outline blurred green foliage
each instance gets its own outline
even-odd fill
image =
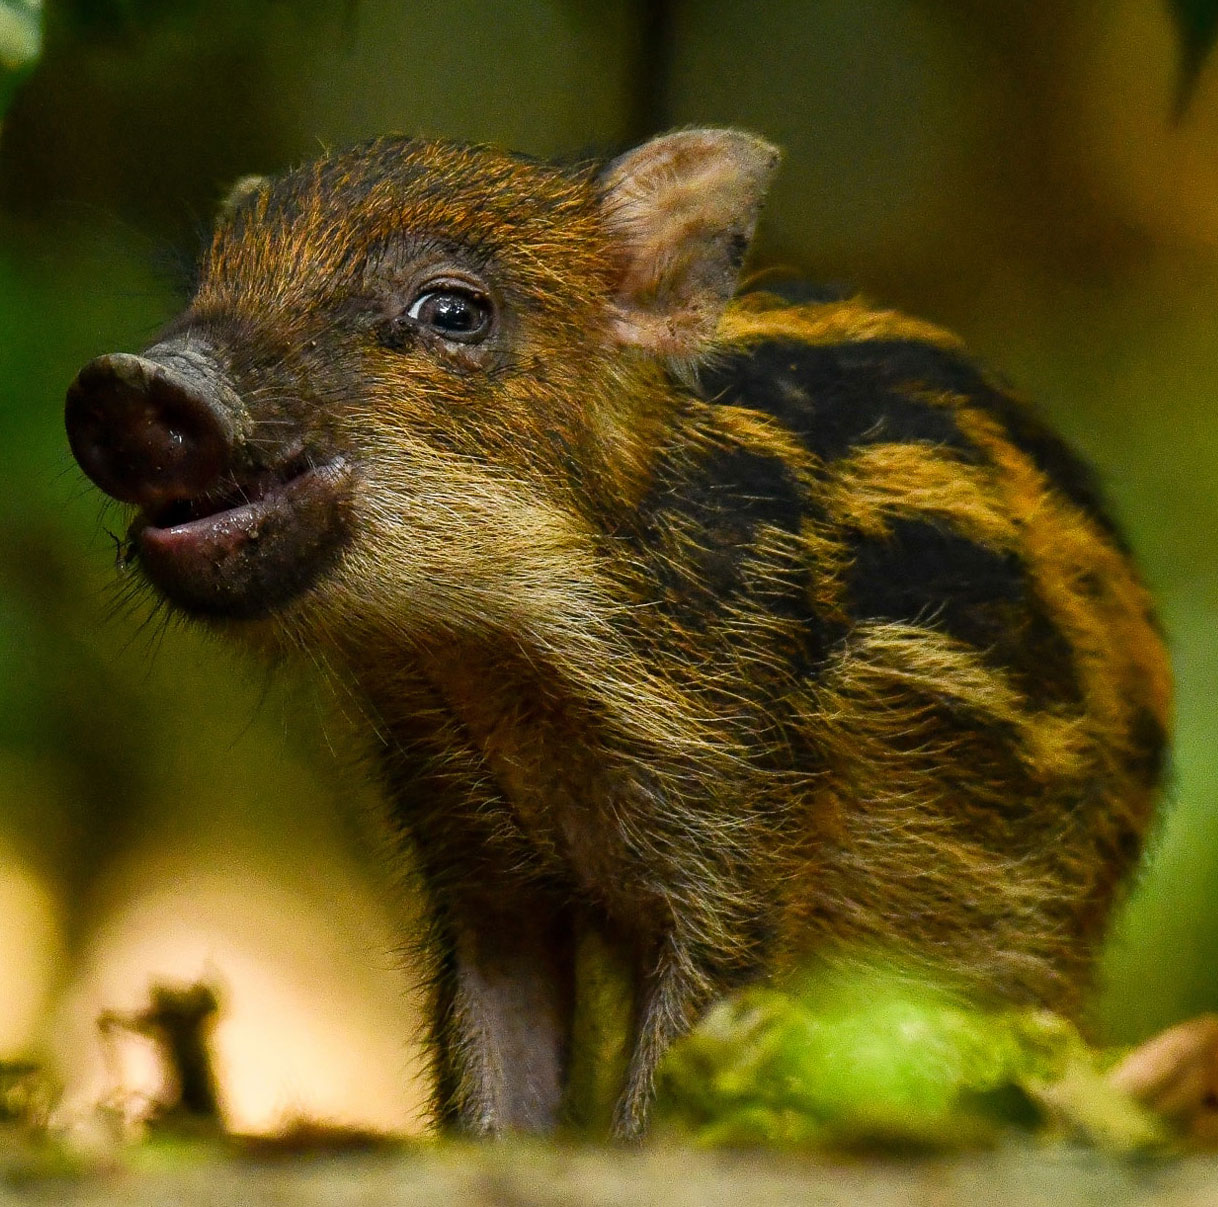
[[[78,36],[85,38],[118,37],[135,30],[146,30],[159,21],[197,13],[201,7],[201,0],[65,0],[56,6],[57,12],[75,28]],[[233,12],[225,11],[230,6],[220,3],[219,19],[231,19]]]
[[[2,116],[16,88],[33,69],[40,54],[42,42],[42,0],[0,0],[0,116]]]
[[[811,971],[793,988],[747,990],[713,1007],[695,1029],[667,1054],[659,1074],[657,1109],[660,1123],[679,1130],[706,1146],[959,1148],[988,1144],[1013,1131],[1063,1135],[1114,1150],[1136,1152],[1166,1145],[1166,1134],[1144,1109],[1103,1081],[1104,1055],[1090,1048],[1067,1020],[1040,1010],[979,1010],[924,973],[915,974],[887,960]]]
[[[18,257],[11,237],[0,242],[0,376],[8,393],[0,413],[0,473],[7,486],[0,498],[0,563],[6,568],[0,591],[0,747],[6,774],[0,778],[0,802],[9,818],[6,834],[65,886],[77,886],[90,861],[130,831],[146,786],[139,756],[144,712],[138,685],[123,675],[113,647],[116,634],[100,623],[97,564],[86,556],[88,536],[98,530],[98,508],[70,473],[51,392],[100,330],[145,332],[166,301],[106,245],[78,245],[66,259],[63,245],[45,244],[36,255],[28,242]],[[64,311],[65,291],[79,291],[78,273],[85,264],[102,274],[109,286],[90,298],[87,290],[76,295],[90,304]]]

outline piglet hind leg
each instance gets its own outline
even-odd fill
[[[671,932],[642,953],[637,989],[633,1043],[624,1088],[614,1113],[612,1131],[616,1139],[633,1139],[645,1132],[652,1105],[657,1067],[670,1045],[692,1027],[698,1016],[715,997],[733,990],[756,975],[756,969],[736,970],[735,975],[724,975],[701,966],[693,957],[690,948]]]

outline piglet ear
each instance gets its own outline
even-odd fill
[[[652,140],[612,161],[600,176],[602,209],[618,268],[613,313],[614,330],[621,341],[676,359],[691,359],[714,333],[720,314],[734,290],[779,153],[775,147],[754,135],[732,130],[682,130]]]
[[[247,175],[240,178],[231,185],[221,200],[218,210],[218,216],[222,219],[229,218],[244,203],[257,194],[266,190],[270,183],[269,177],[258,175]]]

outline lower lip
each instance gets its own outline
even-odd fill
[[[251,502],[180,524],[159,528],[143,517],[132,526],[131,536],[141,564],[156,586],[189,610],[236,616],[267,614],[299,592],[313,577],[325,558],[339,542],[350,469],[344,461],[335,460],[306,471]]]

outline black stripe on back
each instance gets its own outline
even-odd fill
[[[1157,787],[1162,781],[1166,768],[1169,745],[1167,733],[1156,717],[1147,708],[1138,708],[1134,715],[1130,736],[1130,745],[1127,757],[1127,768],[1139,783],[1149,788]]]
[[[773,416],[794,433],[809,450],[825,461],[838,460],[860,445],[887,442],[918,442],[950,447],[962,458],[975,462],[982,460],[977,449],[962,435],[948,410],[911,399],[897,388],[905,379],[886,375],[884,362],[872,355],[866,342],[823,346],[777,339],[749,346],[747,350],[714,359],[701,373],[702,392],[710,402],[747,407]]]
[[[766,553],[758,544],[765,528],[797,536],[812,504],[791,470],[780,458],[740,447],[720,446],[692,458],[686,449],[662,455],[656,466],[653,484],[637,511],[638,528],[630,537],[654,572],[658,601],[683,627],[703,633],[737,611],[789,621],[798,647],[787,651],[793,674],[806,675],[823,661],[831,638],[827,627],[808,602],[808,567],[796,559]]]
[[[910,339],[860,341],[830,345],[812,345],[785,338],[757,344],[710,365],[703,374],[704,393],[712,401],[749,407],[771,414],[798,434],[810,451],[827,460],[837,459],[858,445],[885,441],[929,443],[949,447],[970,461],[980,460],[978,451],[963,437],[947,409],[910,398],[911,390],[943,391],[963,397],[999,422],[1013,446],[1025,454],[1065,497],[1096,522],[1122,553],[1129,549],[1104,500],[1095,472],[1027,405],[999,389],[975,363],[959,352]]]
[[[878,355],[891,362],[893,373],[920,387],[945,390],[969,397],[971,404],[993,416],[1002,425],[1011,444],[1025,454],[1062,494],[1095,521],[1123,552],[1129,552],[1125,539],[1112,517],[1094,469],[1076,453],[1031,406],[999,388],[976,363],[961,354],[914,341],[896,340],[874,344]]]
[[[902,518],[890,521],[888,539],[858,538],[846,583],[850,614],[859,621],[891,621],[921,625],[943,632],[978,649],[990,665],[1008,672],[1014,685],[1038,706],[1060,703],[1078,704],[1082,697],[1069,644],[1029,582],[1023,562],[1015,553],[992,551],[932,521]]]

